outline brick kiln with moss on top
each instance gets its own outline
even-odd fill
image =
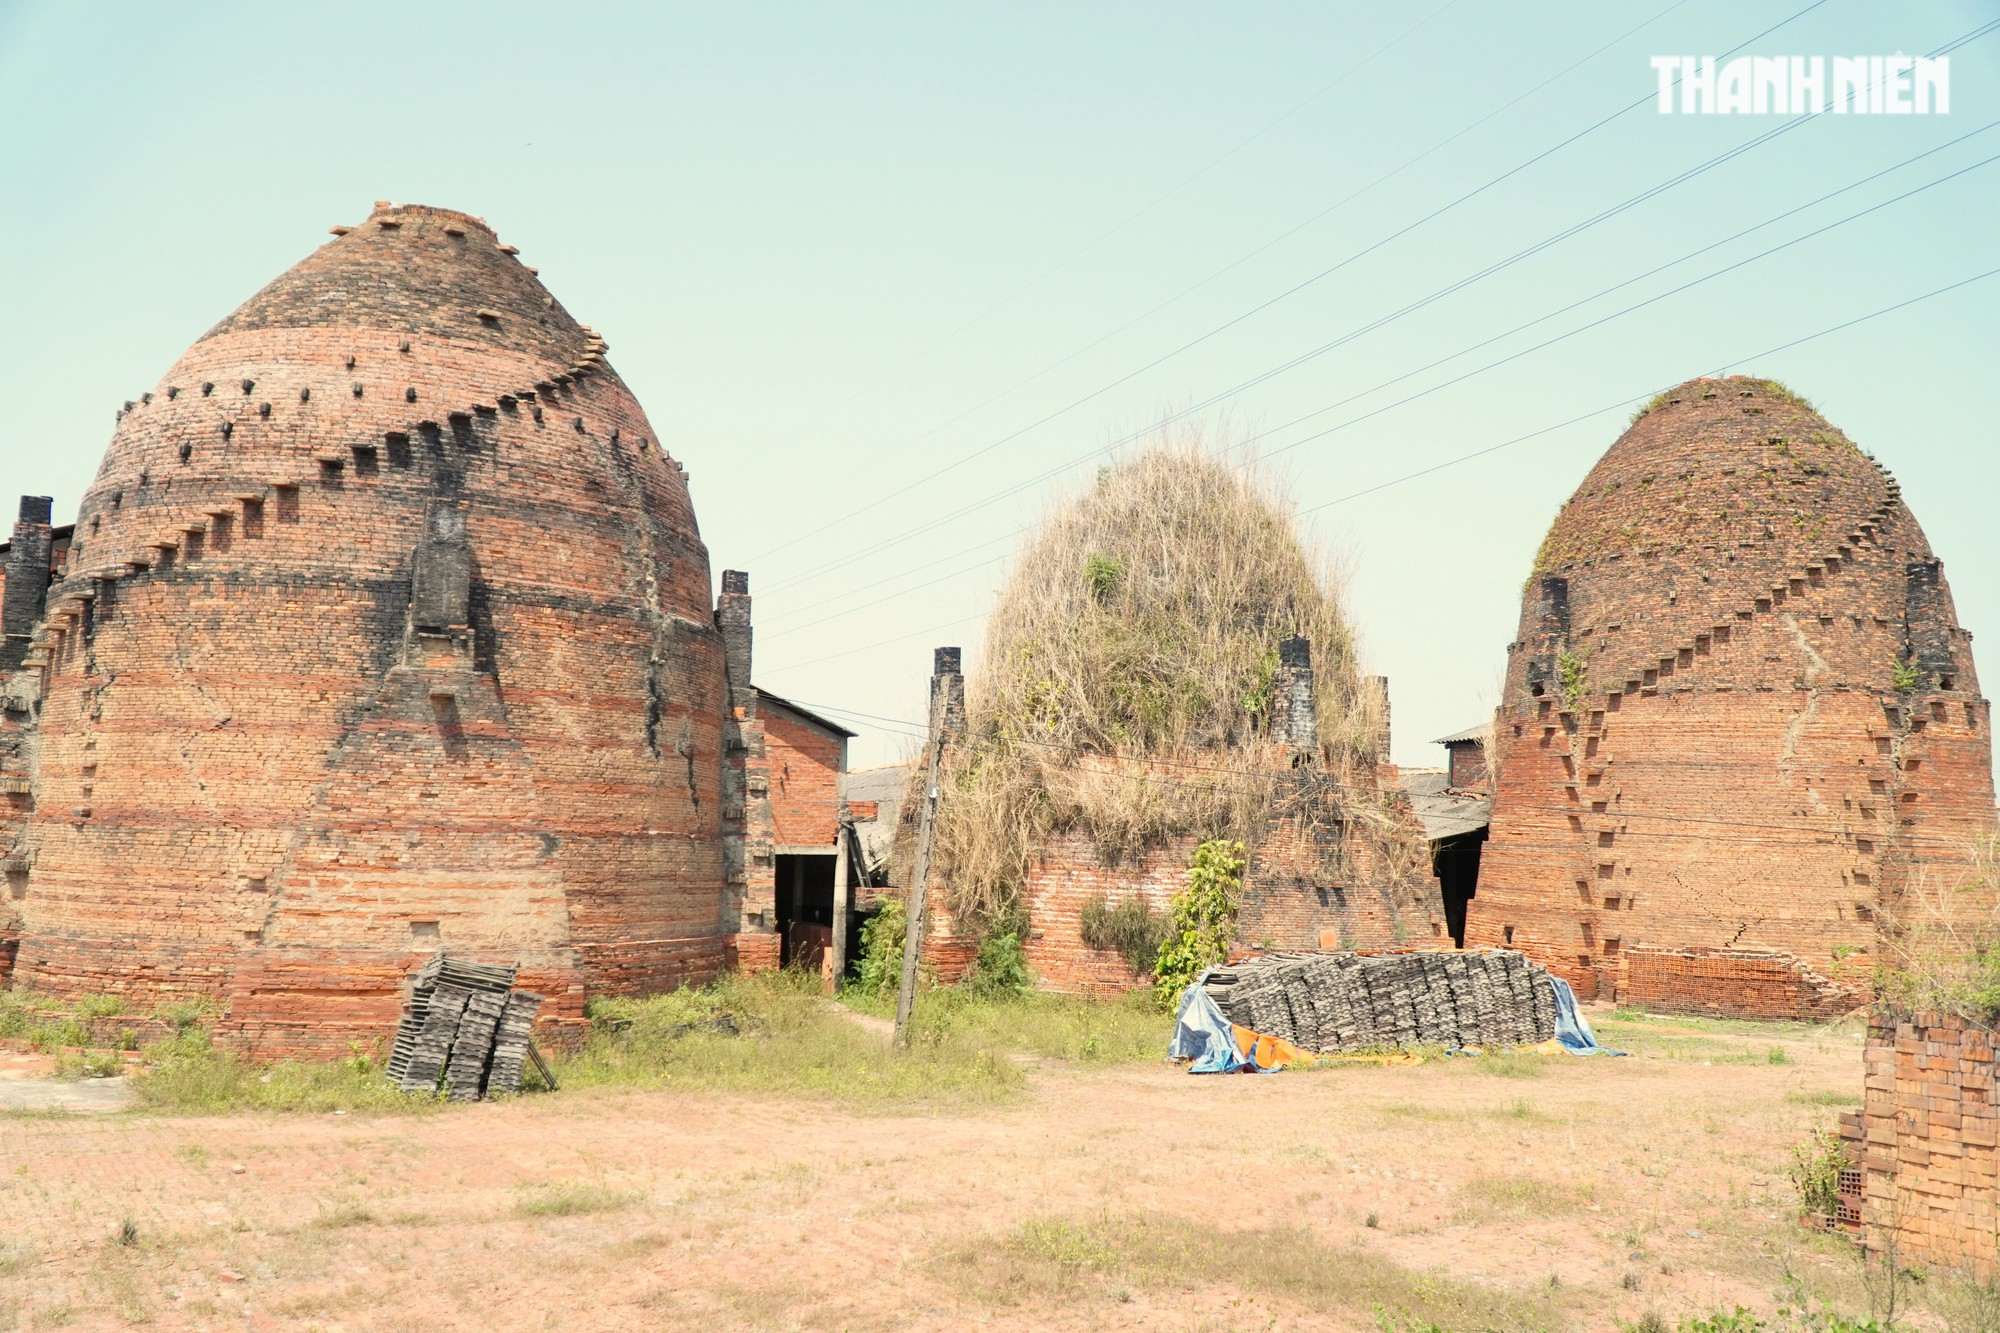
[[[224,1005],[224,1029],[264,1049],[327,1049],[393,1028],[405,975],[433,950],[506,959],[572,1019],[588,994],[641,992],[714,975],[743,947],[757,960],[773,952],[767,794],[749,673],[748,581],[732,573],[716,610],[686,478],[605,356],[605,341],[572,318],[482,220],[442,209],[381,204],[204,334],[151,391],[126,406],[53,575],[45,507],[25,517],[8,552],[5,770],[8,883],[0,935],[13,937],[13,984],[57,995],[118,992],[142,1002],[204,994]]]
[[[1829,1016],[1865,1002],[1878,918],[1919,875],[1954,868],[1994,817],[1988,702],[1979,695],[1968,633],[1959,627],[1939,562],[1889,473],[1796,395],[1769,380],[1697,379],[1656,398],[1602,458],[1554,521],[1528,581],[1495,732],[1496,783],[1491,831],[1469,920],[1467,944],[1518,948],[1590,994],[1673,1009],[1760,1016]]]

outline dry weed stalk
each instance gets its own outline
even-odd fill
[[[940,883],[956,918],[989,928],[1014,913],[1032,849],[1050,834],[1083,830],[1110,863],[1181,834],[1254,841],[1291,754],[1267,733],[1279,641],[1300,634],[1312,640],[1324,768],[1336,783],[1374,757],[1375,705],[1360,687],[1350,634],[1325,566],[1301,544],[1289,506],[1260,482],[1207,453],[1197,433],[1157,444],[1101,472],[1091,490],[1056,507],[1020,558],[988,621],[983,668],[971,682],[967,738],[950,763],[938,827]],[[1373,801],[1356,801],[1352,815],[1364,825],[1390,827],[1394,816]]]
[[[1926,866],[1901,894],[1881,905],[1879,934],[1883,955],[1877,985],[1879,998],[1903,1012],[1939,1011],[1989,1025],[2000,1023],[2000,833],[1990,833],[1970,846],[1965,863],[1953,873]]]

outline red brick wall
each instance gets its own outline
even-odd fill
[[[1989,1277],[2000,1270],[2000,1146],[2000,1105],[1996,1105],[1996,1078],[2000,1078],[1994,1034],[1941,1014],[1918,1014],[1899,1020],[1879,1019],[1871,1025],[1865,1053],[1865,1089],[1862,1110],[1843,1117],[1842,1133],[1862,1180],[1858,1202],[1866,1246],[1884,1259],[1893,1243],[1897,1264],[1923,1264]]]
[[[210,332],[121,420],[79,514],[75,542],[31,663],[43,698],[33,816],[13,852],[30,865],[16,980],[51,992],[206,993],[230,1000],[230,1024],[267,1046],[312,1046],[352,1022],[374,1032],[392,1006],[393,982],[433,948],[518,962],[550,992],[559,1019],[587,992],[644,990],[713,974],[728,947],[719,828],[725,695],[720,642],[709,613],[709,571],[682,473],[590,334],[475,220],[437,210],[390,210],[319,250]],[[410,626],[411,564],[430,507],[459,507],[473,558],[469,632],[426,638]]]
[[[1609,972],[1616,980],[1615,992],[1622,1001],[1641,1007],[1732,1017],[1752,1018],[1782,1015],[1808,1019],[1832,1019],[1848,1014],[1868,1001],[1870,964],[1865,953],[1817,968],[1785,952],[1735,949],[1662,949],[1638,947],[1625,949],[1598,969],[1600,980]]]
[[[766,735],[766,751],[770,767],[770,795],[775,843],[781,846],[834,844],[838,820],[839,776],[843,766],[844,744],[843,739],[767,700],[759,707]]]
[[[1485,789],[1489,779],[1483,744],[1475,742],[1463,742],[1448,746],[1448,784],[1453,787],[1475,791]]]
[[[1466,943],[1521,948],[1588,996],[1617,988],[1630,949],[1711,950],[1699,967],[1648,966],[1648,1004],[1713,1008],[1718,973],[1742,972],[1742,996],[1773,1004],[1769,1015],[1818,1013],[1806,993],[1759,981],[1772,952],[1825,976],[1872,947],[1879,906],[1918,873],[1948,873],[1993,816],[1988,703],[1979,695],[1969,647],[1924,537],[1889,476],[1812,412],[1767,392],[1760,380],[1694,381],[1632,427],[1597,465],[1555,523],[1531,582],[1497,720],[1495,809]],[[1585,662],[1583,688],[1565,699],[1561,653]],[[1895,664],[1914,654],[1915,688],[1896,689]]]

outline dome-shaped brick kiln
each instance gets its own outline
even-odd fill
[[[224,1003],[226,1026],[269,1047],[306,1048],[393,1026],[401,980],[438,948],[521,963],[523,981],[573,1015],[586,993],[644,990],[715,972],[728,949],[723,755],[729,684],[686,478],[605,356],[605,342],[570,316],[482,220],[442,209],[382,204],[210,329],[119,422],[36,621],[9,614],[10,728],[0,758],[13,804],[8,894],[18,936],[14,984],[57,994],[209,995]],[[10,556],[9,604],[42,605],[20,551]],[[24,516],[25,540],[48,542],[47,512]]]
[[[1555,520],[1530,575],[1497,720],[1495,807],[1466,942],[1519,947],[1579,987],[1648,1005],[1739,1014],[1827,1014],[1864,1001],[1877,920],[1921,874],[1946,874],[1993,818],[1988,709],[1938,561],[1889,473],[1796,395],[1768,380],[1697,379],[1657,398],[1605,454]]]

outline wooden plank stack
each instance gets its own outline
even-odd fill
[[[404,1091],[436,1092],[442,1089],[452,1101],[469,1101],[518,1092],[523,1062],[529,1057],[531,1025],[544,997],[512,988],[517,969],[512,965],[484,964],[438,954],[418,973],[387,1064],[387,1075]]]
[[[1271,953],[1212,970],[1205,987],[1229,1022],[1312,1051],[1329,1053],[1428,1046],[1487,1048],[1532,1045],[1554,1037],[1556,999],[1546,971],[1514,950],[1468,952],[1348,953]]]

